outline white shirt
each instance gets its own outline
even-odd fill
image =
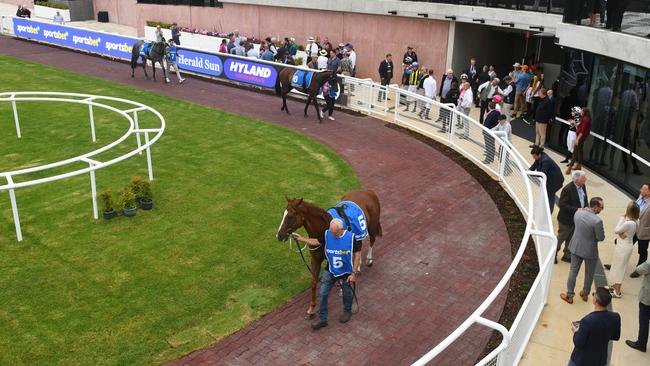
[[[478,93],[480,94],[482,90],[491,86],[491,89],[488,89],[489,91],[487,95],[487,100],[491,100],[497,89],[498,88],[493,85],[491,85],[492,83],[492,81],[487,81],[479,86],[478,89]]]
[[[318,69],[321,70],[327,69],[327,64],[328,58],[324,56],[319,56],[317,60]]]
[[[470,108],[473,104],[473,93],[471,88],[469,88],[462,92],[461,94],[458,101],[458,106],[465,109]]]
[[[306,50],[310,55],[312,57],[317,57],[318,55],[318,45],[312,42],[307,44]]]
[[[259,58],[259,53],[255,48],[251,48],[247,53],[247,57],[252,58]]]
[[[348,56],[352,64],[353,71],[356,65],[356,52],[354,50],[350,50],[349,54]]]
[[[435,99],[437,91],[437,84],[435,78],[431,76],[428,76],[423,82],[423,86],[425,94],[427,98]]]
[[[496,131],[501,131],[506,132],[506,134],[505,138],[508,142],[512,142],[512,132],[511,125],[508,121],[503,124],[499,123],[491,130]]]

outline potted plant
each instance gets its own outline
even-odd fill
[[[114,205],[113,194],[111,190],[107,190],[100,193],[99,197],[103,204],[103,211],[102,215],[105,220],[109,220],[117,216],[117,212],[114,209]]]
[[[123,215],[128,217],[132,217],[136,215],[136,204],[135,195],[132,190],[130,186],[127,186],[121,191],[120,196],[120,205],[123,211]]]
[[[146,180],[139,176],[137,176],[132,178],[131,184],[131,188],[136,197],[136,201],[139,207],[144,210],[151,210],[153,206],[151,185],[149,181]]]

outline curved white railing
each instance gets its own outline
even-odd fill
[[[153,181],[153,173],[150,148],[163,134],[165,127],[165,120],[159,112],[152,108],[141,103],[120,98],[74,93],[44,92],[6,92],[0,94],[0,103],[10,103],[12,108],[16,133],[18,139],[22,137],[20,125],[20,119],[17,102],[23,103],[36,102],[69,103],[87,105],[89,110],[89,121],[92,142],[96,142],[95,119],[94,107],[100,108],[113,112],[127,120],[129,127],[121,137],[107,145],[87,153],[71,158],[56,162],[28,168],[0,172],[0,177],[4,177],[8,183],[0,185],[0,191],[5,190],[9,191],[17,237],[18,241],[22,241],[22,234],[15,195],[15,189],[51,182],[83,174],[90,173],[92,198],[94,218],[98,219],[98,211],[96,199],[96,192],[95,171],[122,161],[142,152],[146,152],[149,179]],[[86,168],[78,169],[67,172],[19,182],[14,182],[14,178],[18,176],[71,165],[77,163],[84,163],[90,165]],[[132,135],[136,136],[137,147],[119,156],[103,162],[98,160],[99,155],[121,144]],[[139,128],[138,112],[148,112],[153,114],[161,125],[156,128]],[[129,108],[121,109],[104,103],[111,101],[123,104]],[[144,143],[140,140],[144,136]]]
[[[515,365],[521,357],[547,298],[556,244],[546,192],[546,176],[542,173],[528,171],[528,163],[523,157],[505,138],[504,133],[489,130],[468,116],[459,112],[450,105],[446,105],[418,94],[406,91],[396,86],[383,86],[366,80],[344,77],[348,107],[370,114],[391,117],[394,123],[434,139],[442,141],[476,163],[499,180],[516,203],[526,219],[526,228],[518,249],[510,265],[496,286],[471,315],[441,342],[415,362],[414,365],[425,365],[446,350],[475,323],[497,331],[501,334],[502,340],[499,346],[476,364]],[[514,272],[521,261],[530,238],[534,239],[540,270],[513,324],[507,329],[502,325],[484,317],[485,313],[506,288]],[[415,105],[416,112],[409,111]],[[393,103],[388,103],[388,95]],[[408,112],[402,109],[406,105]]]

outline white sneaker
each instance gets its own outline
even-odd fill
[[[170,83],[171,82],[170,79],[166,79],[166,83]]]
[[[328,116],[328,119],[333,121],[336,119],[334,117],[330,116]]]
[[[185,80],[186,79],[179,79],[179,83],[182,84]]]

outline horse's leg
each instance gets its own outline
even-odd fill
[[[316,111],[319,121],[320,122],[322,123],[323,116],[322,112],[319,107],[317,98],[315,95],[313,98],[314,106],[316,110]]]
[[[310,96],[312,95],[308,95],[308,96],[304,109],[304,117],[306,118],[308,117],[307,110],[311,102],[312,97]]]
[[[372,267],[373,263],[372,249],[376,238],[375,237],[374,235],[369,235],[370,239],[370,243],[368,251],[366,257],[366,264],[368,267]]]
[[[317,297],[317,286],[320,275],[320,271],[323,258],[312,255],[311,266],[312,273],[311,290],[311,298],[310,305],[307,311],[305,318],[306,320],[314,318],[316,313]]]
[[[283,107],[286,112],[287,115],[290,115],[290,112],[288,111],[288,107],[286,102],[288,91],[286,92],[283,91],[282,95],[283,101]]]
[[[146,68],[147,64],[147,58],[144,58],[143,56],[143,61],[142,65],[146,79],[150,79],[149,78]]]
[[[156,61],[152,59],[152,65],[153,79],[155,83],[157,81],[156,76]]]

